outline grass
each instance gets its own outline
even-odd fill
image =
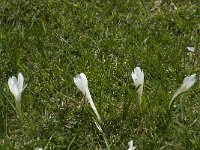
[[[92,149],[106,149],[106,144],[102,135],[95,126],[93,118],[94,114],[88,103],[84,102],[82,94],[76,87],[73,81],[73,76],[84,71],[89,81],[89,87],[95,104],[104,123],[102,127],[111,149],[121,150],[128,149],[128,142],[132,140],[137,149],[200,149],[200,123],[199,119],[200,97],[199,71],[200,65],[199,59],[200,55],[199,48],[200,37],[199,14],[200,4],[198,0],[163,0],[160,5],[151,0],[119,1],[92,1],[58,0],[54,1],[21,0],[17,1],[0,1],[0,13],[0,85],[1,89],[0,100],[0,149],[34,149],[38,147],[45,149],[80,149],[85,150]],[[16,113],[9,102],[14,105],[14,96],[10,93],[7,83],[9,77],[20,72],[24,75],[27,86],[22,95],[22,109],[24,117],[23,125],[17,120]],[[144,70],[145,80],[143,98],[146,103],[146,107],[143,113],[139,111],[136,92],[132,85],[131,72],[138,65]],[[168,123],[167,108],[173,94],[183,81],[184,77],[193,73],[197,73],[197,82],[191,90],[177,98],[174,104],[171,121]],[[185,47],[192,46],[197,50],[193,53],[189,53]]]

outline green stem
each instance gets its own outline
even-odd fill
[[[138,95],[139,108],[141,113],[143,113],[144,109],[145,105],[144,107],[145,104],[144,103],[141,95]]]
[[[180,92],[178,90],[173,96],[171,100],[170,101],[168,108],[168,111],[170,111],[173,103],[174,103],[174,101],[179,94],[180,96]]]
[[[19,118],[20,121],[23,122],[23,118],[21,108],[21,102],[17,100],[15,100],[16,108],[17,114]]]

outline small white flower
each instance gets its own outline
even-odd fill
[[[36,147],[35,150],[44,150],[42,148]]]
[[[129,149],[127,150],[135,150],[136,148],[137,147],[133,147],[133,141],[132,139],[129,143],[128,141]]]
[[[183,81],[183,83],[180,88],[176,91],[173,97],[175,98],[177,96],[182,93],[187,91],[188,90],[193,86],[196,81],[196,77],[195,79],[196,75],[197,74],[193,74],[193,75],[185,77]]]
[[[139,85],[143,85],[144,83],[144,74],[142,70],[138,67],[137,66],[134,70],[134,72],[132,72],[132,78],[134,82],[134,84],[136,87],[136,89]]]
[[[183,81],[183,83],[181,87],[180,88],[180,92],[183,93],[181,92],[186,92],[188,90],[193,86],[196,81],[196,74],[193,74],[193,75],[185,77]]]
[[[185,77],[183,81],[183,83],[179,89],[177,89],[177,90],[174,94],[171,100],[169,105],[169,109],[170,109],[173,102],[176,97],[182,93],[187,91],[193,86],[196,81],[196,74],[193,74],[193,75]]]
[[[143,91],[144,79],[144,74],[142,70],[138,67],[137,66],[134,70],[134,72],[132,72],[132,77],[134,84],[135,87],[139,89],[137,91],[139,99],[139,104],[141,104],[142,99],[141,99]]]
[[[77,77],[74,77],[74,82],[78,88],[88,100],[92,108],[96,115],[100,122],[101,120],[100,116],[95,106],[90,93],[88,86],[88,81],[84,73],[82,73],[75,76]]]
[[[89,90],[88,87],[88,82],[86,77],[84,73],[82,73],[75,76],[77,77],[74,77],[74,81],[79,90],[83,93],[84,96]]]
[[[193,47],[186,47],[189,52],[195,52],[195,48]]]
[[[22,74],[20,72],[18,75],[18,81],[17,78],[14,76],[10,77],[8,81],[9,88],[12,93],[17,101],[20,101],[21,97],[21,94],[25,87],[24,86],[24,78]]]
[[[22,74],[20,72],[18,75],[18,79],[14,76],[10,77],[8,80],[8,85],[11,92],[14,96],[15,97],[16,109],[18,115],[21,122],[23,121],[23,118],[21,108],[21,94],[23,90],[24,90],[26,86],[24,86],[24,78]]]

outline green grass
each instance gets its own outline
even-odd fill
[[[84,103],[82,94],[76,87],[72,78],[79,73],[84,72],[88,78],[90,90],[95,104],[103,121],[102,127],[111,149],[116,150],[128,149],[128,142],[132,140],[137,149],[200,149],[200,123],[199,119],[200,107],[200,86],[199,82],[200,66],[199,56],[200,28],[199,24],[200,4],[199,0],[163,0],[160,6],[156,6],[153,0],[118,1],[68,0],[43,1],[30,0],[6,1],[2,0],[0,4],[0,85],[1,89],[0,96],[0,149],[34,149],[38,147],[45,149],[79,149],[84,150],[107,149],[105,142],[102,135],[95,126],[93,118],[93,113],[88,103]],[[9,101],[14,105],[14,96],[10,93],[7,83],[9,77],[20,72],[24,75],[27,86],[22,95],[22,109],[24,117],[24,124],[20,123]],[[131,72],[137,65],[143,69],[145,76],[143,98],[146,103],[146,107],[143,113],[139,111],[136,92],[132,85]],[[172,108],[172,117],[170,123],[167,111],[169,101],[176,90],[182,83],[184,77],[193,73],[197,73],[197,81],[190,91],[177,98],[175,102],[176,107]],[[192,46],[196,48],[196,53],[187,52],[186,46]]]

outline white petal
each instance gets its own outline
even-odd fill
[[[129,143],[128,141],[129,148],[132,148],[133,146],[133,141],[132,139]]]
[[[138,80],[140,84],[143,84],[144,80],[144,73],[142,71],[139,67],[136,67],[135,70],[136,75]]]
[[[194,52],[195,50],[195,48],[193,47],[186,47],[189,52]]]
[[[11,76],[8,80],[8,83],[10,91],[12,92],[12,86],[13,82],[12,84],[12,79]]]
[[[132,139],[129,143],[128,141],[129,149],[127,150],[135,150],[136,148],[137,147],[133,147],[133,141]]]
[[[134,72],[132,72],[132,78],[134,82],[135,87],[137,88],[139,85],[143,85],[144,83],[144,74],[142,70],[138,67],[136,67],[135,69],[134,67]]]
[[[13,91],[13,95],[14,95],[16,100],[20,100],[21,95],[21,91],[20,93],[18,85],[17,83],[15,87],[14,85]]]
[[[185,91],[189,89],[193,86],[196,81],[196,74],[193,74],[193,75],[185,77],[183,81],[183,83],[182,88],[184,86],[185,87]]]
[[[88,87],[88,81],[85,74],[83,73],[81,73],[80,76],[82,81],[84,85]]]
[[[20,73],[18,75],[18,87],[20,92],[22,92],[23,89],[24,79],[23,75]]]
[[[140,67],[136,67],[135,69],[134,67],[134,71],[137,75],[138,72],[142,72],[141,71]]]
[[[79,90],[85,95],[87,90],[88,90],[88,82],[86,77],[84,73],[82,73],[75,76],[77,77],[74,77],[74,81]]]
[[[36,150],[43,150],[43,149],[38,147],[36,148],[34,149]]]
[[[13,91],[15,91],[14,87],[16,86],[17,82],[17,81],[16,77],[13,76],[9,78],[8,83],[10,90],[12,93],[12,94],[16,93]]]
[[[137,79],[136,74],[135,76],[134,72],[132,72],[132,79],[135,80]]]
[[[13,77],[9,78],[10,82],[10,86],[12,87],[17,84],[17,78],[15,76],[11,76]]]

